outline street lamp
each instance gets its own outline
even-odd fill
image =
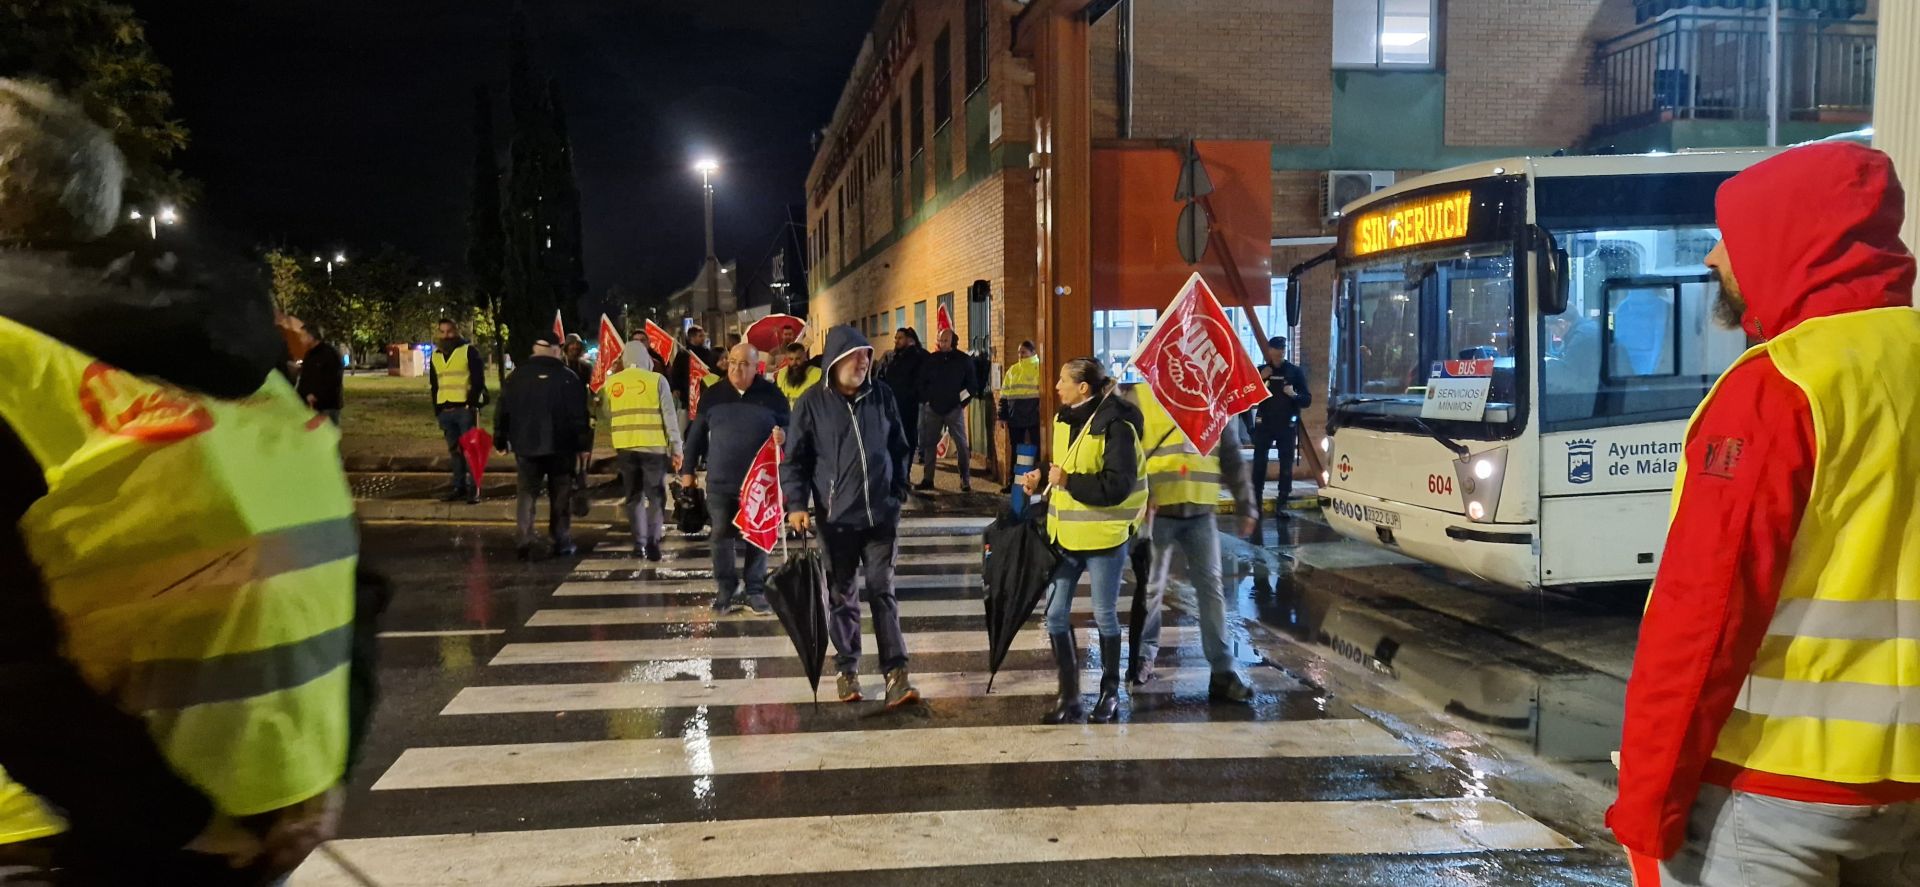
[[[712,178],[719,168],[718,161],[712,158],[702,158],[696,162],[695,169],[702,175],[705,217],[705,232],[706,244],[705,271],[708,293],[708,311],[717,315],[720,311],[717,274],[718,262],[714,242],[714,195]],[[718,318],[709,318],[710,324]]]
[[[313,263],[320,264],[324,263],[328,277],[330,288],[333,282],[333,273],[336,265],[343,266],[348,262],[345,252],[336,252],[331,259],[324,259],[317,255],[313,257]]]
[[[136,222],[144,220],[148,222],[151,239],[157,240],[157,227],[162,224],[170,226],[178,224],[180,217],[176,209],[171,206],[162,206],[158,211],[145,215],[137,208],[130,211],[128,220]]]

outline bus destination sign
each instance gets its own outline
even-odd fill
[[[1473,198],[1472,192],[1463,190],[1418,198],[1393,204],[1376,211],[1359,215],[1353,222],[1350,254],[1359,257],[1382,252],[1464,239],[1468,236]]]

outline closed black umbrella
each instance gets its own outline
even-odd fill
[[[1025,519],[1004,511],[983,533],[984,554],[985,616],[989,643],[990,693],[993,680],[1006,657],[1014,637],[1030,617],[1039,601],[1044,595],[1061,560],[1048,539],[1044,526],[1045,510],[1038,510],[1035,518]]]
[[[829,639],[827,615],[828,607],[826,562],[817,545],[809,541],[798,554],[789,553],[788,558],[768,576],[766,597],[798,654],[814,692],[816,706],[818,689]]]

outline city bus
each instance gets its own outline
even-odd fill
[[[1713,383],[1749,345],[1743,333],[1714,323],[1717,281],[1702,261],[1718,240],[1713,198],[1723,180],[1774,152],[1729,150],[1656,155],[1524,158],[1475,164],[1414,178],[1347,206],[1338,224],[1330,389],[1321,494],[1325,519],[1342,535],[1517,589],[1650,581],[1659,564],[1686,422]]]

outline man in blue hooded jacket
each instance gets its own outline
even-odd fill
[[[831,638],[837,653],[838,697],[845,703],[862,699],[857,669],[861,651],[859,594],[855,587],[856,573],[864,576],[884,672],[886,705],[889,709],[916,702],[920,696],[910,681],[893,580],[901,505],[906,495],[911,451],[893,393],[884,383],[869,379],[873,351],[867,340],[852,326],[837,326],[826,337],[827,381],[806,391],[795,404],[780,475],[790,526],[799,531],[818,529],[828,561]]]

